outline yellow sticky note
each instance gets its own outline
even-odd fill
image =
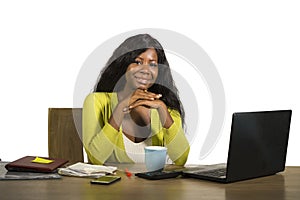
[[[31,162],[43,164],[48,164],[53,162],[53,160],[43,158],[37,157],[35,159],[31,161]]]

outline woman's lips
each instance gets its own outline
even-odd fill
[[[141,84],[144,84],[145,85],[150,83],[150,79],[147,79],[139,77],[135,77],[136,81]]]

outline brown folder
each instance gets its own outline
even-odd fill
[[[9,163],[5,165],[5,168],[9,171],[13,171],[32,172],[47,172],[45,173],[55,172],[57,169],[58,168],[62,166],[68,162],[68,160],[56,158],[52,158],[40,157],[38,158],[46,159],[54,161],[50,163],[37,163],[32,161],[37,157],[35,156],[26,156],[19,159]]]

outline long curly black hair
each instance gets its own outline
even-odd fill
[[[162,98],[160,98],[169,108],[177,110],[180,113],[183,127],[184,125],[185,112],[179,97],[178,90],[175,85],[167,59],[165,53],[161,44],[154,38],[148,34],[138,34],[127,39],[115,50],[103,69],[101,71],[96,84],[94,88],[94,92],[117,92],[121,91],[124,87],[126,82],[125,75],[127,69],[130,64],[134,62],[137,57],[148,49],[150,48],[154,48],[157,54],[158,58],[158,76],[155,83],[147,90],[157,94],[162,94]]]

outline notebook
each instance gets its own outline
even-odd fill
[[[19,159],[9,163],[5,165],[5,168],[9,171],[13,171],[32,172],[45,172],[47,173],[54,172],[58,169],[57,168],[62,166],[68,162],[68,160],[56,158],[50,158],[31,156],[26,156]]]
[[[31,180],[50,179],[59,179],[62,177],[57,173],[45,173],[29,172],[25,172],[7,171],[7,168],[6,170],[5,165],[9,163],[9,162],[0,161],[0,183],[1,181],[10,180]]]
[[[233,113],[232,117],[231,132],[227,162],[225,166],[211,170],[206,167],[206,170],[185,170],[183,173],[184,176],[226,183],[234,182],[244,180],[271,175],[284,171],[285,167],[287,149],[292,111],[290,110],[279,110],[275,111],[245,112]]]

